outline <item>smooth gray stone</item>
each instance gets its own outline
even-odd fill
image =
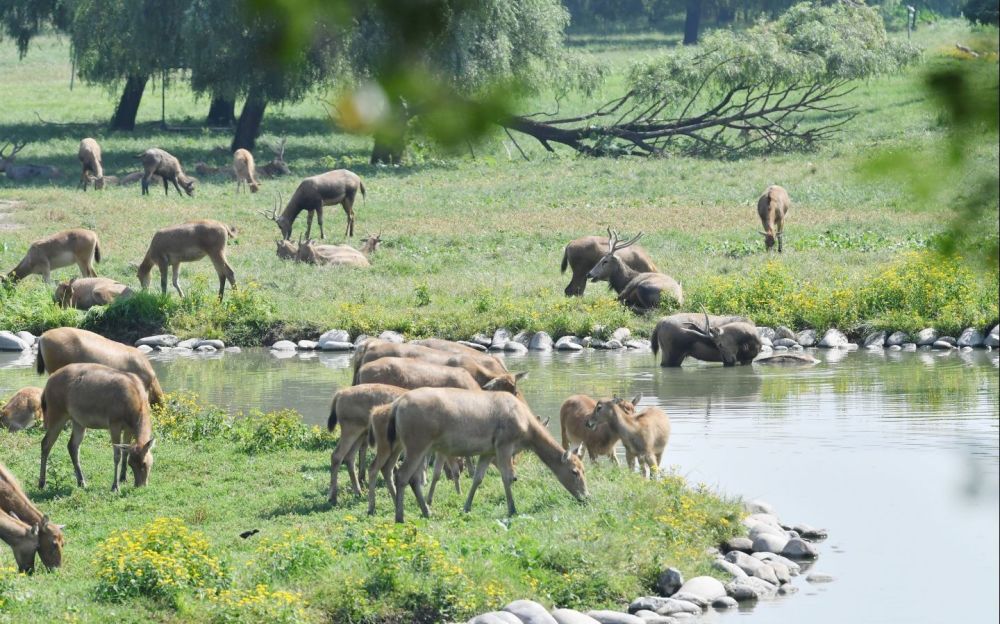
[[[626,347],[630,349],[649,350],[651,349],[651,342],[648,340],[640,338],[634,338],[628,340],[624,343]]]
[[[615,350],[622,349],[624,346],[620,341],[613,339],[604,344],[606,349]]]
[[[789,347],[783,346],[784,345],[780,345],[778,346],[774,346],[773,349],[774,351],[779,352],[784,351],[788,351]]]
[[[522,344],[513,340],[509,340],[505,345],[503,350],[507,353],[518,354],[523,354],[528,352],[528,349]]]
[[[583,346],[576,341],[575,337],[569,336],[565,336],[558,339],[555,344],[555,349],[561,351],[579,351],[583,350]]]
[[[736,536],[728,539],[724,544],[724,549],[726,552],[733,551],[739,551],[749,553],[753,551],[753,542],[749,537]]]
[[[958,346],[963,347],[971,347],[974,349],[983,346],[983,344],[986,340],[986,336],[983,336],[983,333],[974,327],[966,327],[958,338]]]
[[[202,345],[196,348],[195,351],[203,353],[209,353],[216,352],[220,350],[211,345]]]
[[[342,329],[331,329],[320,335],[316,342],[321,343],[328,341],[343,342],[351,342],[350,333]]]
[[[487,347],[475,342],[467,341],[456,341],[460,344],[479,351],[483,352],[487,352]]]
[[[272,350],[283,351],[292,351],[296,350],[297,345],[289,340],[281,340],[270,346]]]
[[[902,350],[908,352],[913,352],[917,350],[917,345],[914,343],[906,343],[902,345]]]
[[[616,340],[623,344],[624,344],[629,340],[631,336],[631,332],[629,328],[624,327],[620,327],[613,331],[610,337],[611,340]]]
[[[1000,324],[992,328],[988,335],[984,338],[983,346],[993,348],[997,348],[1000,344]]]
[[[961,347],[961,351],[964,352],[969,352],[974,350],[974,348],[970,346],[963,346],[965,347]]]
[[[20,338],[29,348],[35,345],[37,341],[37,337],[33,333],[26,331],[22,330],[15,333],[16,336]]]
[[[587,612],[587,615],[601,624],[645,624],[645,621],[640,617],[626,613],[607,610],[593,610]]]
[[[550,335],[547,332],[541,331],[533,335],[529,344],[529,349],[535,351],[550,351],[553,347],[553,341]]]
[[[754,577],[747,578],[732,582],[726,585],[727,594],[731,597],[739,601],[750,600],[754,600],[774,595],[777,590],[777,587],[758,578]]]
[[[163,345],[155,348],[160,352],[168,352],[172,351],[175,347],[171,347]],[[190,349],[182,348],[176,348],[176,349],[180,351],[190,351]]]
[[[524,624],[519,618],[511,613],[496,611],[478,615],[467,621],[467,624]]]
[[[752,548],[754,552],[782,552],[782,551],[790,539],[785,535],[780,535],[772,533],[765,533],[757,536],[754,540]]]
[[[148,345],[140,345],[140,346],[136,348],[141,352],[147,354],[153,351],[152,347]]]
[[[810,559],[818,557],[818,551],[814,545],[800,538],[791,538],[780,554],[791,559]]]
[[[0,333],[0,351],[24,351],[30,348],[22,339],[12,332],[3,329]]]
[[[731,575],[734,581],[735,580],[747,577],[746,572],[741,568],[735,564],[725,559],[717,559],[712,562],[712,566]]]
[[[811,347],[815,345],[817,339],[815,330],[811,329],[807,329],[798,333],[796,337],[797,343],[804,347]]]
[[[808,540],[825,539],[828,537],[827,530],[820,528],[816,528],[804,523],[798,523],[791,528],[798,533],[800,537]]]
[[[845,334],[836,328],[831,328],[825,333],[818,346],[822,348],[845,348],[849,342]]]
[[[832,582],[835,580],[833,576],[824,573],[818,572],[813,572],[806,576],[806,580],[811,583],[827,583]]]
[[[165,346],[170,347],[176,346],[180,340],[177,336],[169,334],[162,334],[160,335],[147,336],[136,341],[135,346],[139,346],[144,344],[155,347]]]
[[[771,564],[780,564],[786,568],[791,576],[795,576],[799,574],[801,568],[799,564],[785,557],[774,553],[763,552],[761,553],[754,553],[752,557]]]
[[[856,343],[849,343],[843,347],[841,347],[845,349],[848,351],[855,351],[859,350],[859,345]]]
[[[792,575],[790,569],[786,566],[776,561],[770,561],[767,565],[772,569],[779,584],[785,584],[791,582]],[[756,575],[760,578],[764,578],[762,575]]]
[[[761,339],[765,338],[772,341],[776,338],[776,332],[773,328],[765,326],[758,326],[757,329],[758,335]]]
[[[595,349],[607,349],[607,342],[601,339],[597,338],[592,338],[590,346]]]
[[[243,350],[240,347],[236,346],[229,346],[224,349],[225,352],[232,353],[239,353]]]
[[[173,353],[175,355],[185,356],[190,355],[195,351],[189,348],[181,347],[158,347],[159,351],[166,352],[168,351]]]
[[[503,350],[506,345],[511,339],[511,332],[505,328],[498,328],[494,333],[491,340],[489,348],[492,350]]]
[[[487,348],[492,344],[492,337],[482,333],[477,333],[471,337],[468,341],[479,344]]]
[[[774,535],[783,538],[787,540],[789,537],[783,529],[769,524],[759,523],[751,527],[749,534],[749,538],[754,541],[759,537],[763,535]]]
[[[316,349],[318,345],[317,341],[305,340],[299,340],[296,347],[300,350],[305,350],[307,351]]]
[[[656,590],[663,596],[671,596],[678,591],[684,583],[684,579],[682,574],[677,568],[669,567],[662,571],[658,577],[656,585]]]
[[[225,348],[225,344],[222,340],[214,339],[204,339],[198,341],[193,348],[197,349],[203,346],[211,346],[217,350],[221,350]]]
[[[952,344],[946,341],[938,340],[933,343],[932,348],[936,350],[951,350],[955,348]]]
[[[642,610],[634,614],[642,618],[645,624],[678,624],[678,619],[671,617],[657,614],[654,612]]]
[[[792,594],[798,592],[798,588],[791,584],[786,584],[778,588],[777,593],[779,595],[784,596]]]
[[[552,616],[559,624],[599,624],[599,621],[574,609],[556,609],[550,612]]]
[[[798,344],[794,339],[786,338],[780,338],[772,342],[775,348],[781,347],[790,348]]]
[[[505,606],[502,610],[513,614],[520,618],[523,624],[559,624],[550,613],[539,603],[529,600],[516,600]]]
[[[702,610],[700,606],[694,603],[677,599],[657,596],[648,596],[635,599],[629,606],[628,611],[634,613],[645,610],[651,611],[659,615],[670,616],[679,613],[685,613],[700,614]]]
[[[366,334],[359,334],[353,341],[354,345],[357,347],[363,344],[372,338]]]
[[[773,343],[771,339],[764,337],[760,337],[761,344],[762,348],[765,347],[772,347],[773,349]]]
[[[573,340],[582,347],[586,348],[590,347],[593,341],[593,336],[586,336],[584,337],[573,337]]]
[[[892,345],[888,347],[888,350],[893,351],[901,351],[902,347],[899,345]]]
[[[947,343],[953,346],[957,346],[957,338],[950,336],[940,336],[937,341],[942,341]]]
[[[911,341],[909,335],[904,332],[896,331],[891,334],[887,337],[885,342],[886,346],[901,346]]]
[[[377,337],[381,340],[388,342],[400,344],[405,342],[404,336],[398,332],[389,330],[383,332]]]
[[[783,326],[778,326],[774,331],[774,336],[772,337],[772,341],[776,341],[778,339],[790,339],[794,341],[796,338],[796,334],[790,328]]]
[[[322,341],[317,345],[317,349],[323,351],[335,351],[339,352],[348,351],[352,351],[355,347],[353,342],[328,340],[326,341]]]
[[[772,355],[763,355],[754,359],[752,363],[766,365],[812,365],[817,364],[821,361],[808,353],[786,352],[780,353],[776,353]]]
[[[939,333],[935,328],[926,328],[917,333],[916,342],[917,346],[931,346],[938,339]]]
[[[673,596],[676,600],[693,604],[703,610],[707,607],[710,601],[707,600],[701,596],[691,593],[680,591]],[[679,615],[687,615],[683,613],[678,614]]]
[[[525,331],[520,331],[510,339],[526,347],[530,346],[531,334]]]
[[[706,576],[699,576],[688,580],[684,583],[678,591],[678,594],[688,594],[700,597],[705,603],[709,603],[716,598],[726,595],[725,588],[723,584],[718,580],[712,577]],[[679,600],[684,598],[674,595]]]
[[[748,501],[744,501],[743,506],[748,514],[766,514],[776,517],[776,512],[771,503],[758,499]]]
[[[192,349],[196,348],[196,347],[201,340],[201,338],[189,338],[191,339],[182,340],[176,344],[177,347]]]
[[[741,569],[747,576],[756,576],[756,571],[767,564],[759,559],[738,551],[731,551],[725,556],[725,560]]]
[[[882,347],[886,346],[887,332],[883,331],[876,331],[866,336],[863,343],[866,348],[873,346]]]
[[[719,598],[712,602],[711,606],[716,609],[728,609],[738,607],[737,601],[731,597],[727,595]]]
[[[780,529],[781,527],[781,523],[779,517],[773,513],[752,513],[743,520],[745,525],[749,522],[751,525],[757,523],[767,524]]]

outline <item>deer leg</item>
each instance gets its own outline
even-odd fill
[[[310,239],[312,220],[313,222],[313,211],[308,209],[307,214],[307,230],[305,238],[306,242]]]
[[[340,466],[353,449],[355,440],[342,436],[331,456],[331,470],[330,475],[331,479],[328,499],[333,505],[337,505],[338,491],[338,475]]]
[[[501,475],[508,507],[508,516],[515,516],[517,513],[512,494],[511,485],[515,478],[513,464],[513,456],[509,449],[501,448],[497,450],[497,454],[495,459]]]
[[[479,457],[476,468],[464,508],[465,513],[470,513],[474,496],[486,473],[491,463],[491,459],[485,455]]]
[[[778,248],[778,252],[781,253],[783,252],[783,232],[781,228],[780,227],[777,236]]]
[[[111,490],[114,493],[119,492],[119,483],[125,479],[120,476],[119,465],[123,465],[123,467],[127,465],[127,454],[121,447],[122,433],[120,428],[113,427],[109,429],[110,437],[112,442],[114,462],[113,479]]]
[[[425,478],[423,474],[418,474],[411,477],[409,484],[416,498],[423,517],[428,518],[430,514],[428,504],[423,493],[423,485]]]
[[[345,232],[345,236],[349,237],[353,237],[354,231],[354,222],[355,218],[353,208],[353,198],[345,197],[342,206],[347,218],[347,224]]]
[[[453,464],[449,464],[452,468],[452,474],[454,482],[455,489],[457,494],[461,496],[461,482],[462,466],[459,462],[459,460],[455,460]]]
[[[39,489],[44,489],[46,482],[46,474],[47,460],[52,448],[59,436],[63,427],[65,420],[57,423],[51,422],[47,428],[41,443],[40,474],[38,484]]]
[[[167,284],[168,278],[167,265],[166,261],[162,261],[158,263],[158,267],[160,275],[161,289],[161,294],[167,294]]]
[[[443,467],[443,456],[439,454],[435,456],[434,470],[427,496],[427,501],[428,505],[433,504],[433,497],[436,486],[440,478]]]
[[[150,179],[148,174],[145,174],[141,180],[141,195],[149,195],[149,183]]]
[[[47,261],[41,266],[41,274],[45,283],[48,285],[51,284],[51,267]]]
[[[171,267],[172,280],[172,284],[178,293],[180,297],[184,298],[184,293],[180,286],[178,281],[179,271],[180,262],[174,262]]]
[[[367,482],[367,455],[368,445],[367,434],[364,433],[358,446],[357,463],[358,461],[358,478],[361,486],[366,486]]]
[[[325,236],[323,222],[323,209],[321,204],[316,210],[317,220],[320,231],[320,238],[325,240]]]
[[[212,261],[218,275],[220,284],[218,298],[222,300],[227,279],[235,291],[236,286],[235,275],[233,270],[221,253],[218,258],[212,258]]]
[[[168,181],[166,177],[162,178],[165,195],[166,196],[168,196]],[[179,190],[178,188],[178,192],[180,192]]]
[[[399,455],[399,451],[391,451],[387,454],[377,453],[374,462],[369,466],[368,475],[368,486],[369,490],[368,495],[368,515],[374,515],[375,511],[376,481],[377,474],[381,471],[386,488],[393,500],[395,499],[395,489],[392,482],[392,468]]]
[[[72,426],[72,430],[70,439],[68,443],[68,451],[71,458],[79,487],[84,488],[86,487],[85,479],[79,461],[79,447],[83,439],[86,429],[74,421]]]
[[[358,451],[364,444],[364,431],[361,436],[355,441],[347,455],[346,459],[348,474],[351,484],[353,495],[360,497],[361,495],[359,480],[356,468],[356,459]]]
[[[402,464],[397,470],[395,476],[395,521],[401,524],[404,520],[404,511],[403,502],[406,485],[412,482],[416,475],[417,471],[423,467],[423,456],[426,452],[426,448],[421,452],[408,452],[407,456]],[[418,500],[423,501],[422,492]],[[414,488],[414,494],[417,495],[417,488]],[[427,504],[423,502],[423,508]]]

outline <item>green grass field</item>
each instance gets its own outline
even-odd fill
[[[502,133],[484,140],[467,152],[449,155],[417,138],[405,167],[373,167],[366,164],[371,139],[338,133],[327,120],[321,92],[298,104],[268,109],[257,162],[269,159],[268,144],[285,135],[292,177],[263,182],[262,193],[236,196],[233,184],[221,178],[201,180],[194,200],[155,192],[142,198],[138,186],[84,193],[74,190],[79,166],[75,156],[80,137],[94,136],[102,143],[106,169],[115,175],[137,170],[136,153],[157,145],[179,156],[190,172],[198,161],[225,167],[229,135],[202,130],[160,131],[160,91],[146,91],[136,133],[110,133],[105,129],[116,95],[78,82],[70,92],[67,42],[53,37],[40,38],[22,62],[11,45],[0,48],[0,91],[6,94],[0,137],[29,139],[19,161],[60,166],[67,176],[58,182],[17,185],[0,177],[1,215],[0,267],[6,272],[16,264],[32,240],[64,228],[83,226],[99,232],[105,257],[98,272],[136,286],[135,270],[155,229],[195,218],[216,218],[237,226],[241,233],[228,252],[239,283],[265,306],[254,310],[256,335],[234,335],[217,319],[233,310],[201,311],[188,302],[182,315],[164,313],[166,328],[178,333],[220,335],[249,345],[279,336],[304,337],[331,326],[367,333],[389,329],[459,338],[498,327],[586,334],[594,324],[629,326],[641,333],[649,330],[658,314],[636,317],[619,307],[603,285],[592,285],[583,299],[567,300],[562,294],[569,277],[558,274],[563,245],[570,239],[614,227],[625,233],[646,232],[643,242],[662,270],[683,283],[688,307],[738,305],[718,312],[751,314],[758,322],[824,328],[832,324],[856,334],[872,326],[913,330],[931,322],[948,332],[996,321],[998,300],[995,272],[971,268],[965,285],[947,284],[928,301],[863,301],[841,296],[877,282],[888,265],[913,262],[903,253],[924,248],[952,216],[949,205],[918,206],[901,187],[860,175],[861,162],[876,149],[899,148],[924,153],[939,149],[944,131],[919,85],[926,65],[951,62],[956,39],[995,49],[996,31],[971,33],[961,21],[945,21],[918,31],[916,40],[926,50],[924,63],[899,74],[863,83],[848,98],[860,114],[839,137],[814,152],[724,161],[677,157],[658,159],[592,159],[565,152],[550,155],[524,137],[518,139],[532,160],[525,162]],[[344,166],[363,177],[369,196],[357,205],[357,234],[381,231],[386,243],[368,271],[324,269],[281,261],[274,254],[278,228],[257,213],[271,207],[279,194],[287,199],[301,177]],[[561,104],[562,110],[584,110],[620,91],[629,62],[675,44],[670,37],[654,36],[575,36],[571,42],[613,68],[606,84],[592,102],[576,97]],[[40,330],[52,324],[81,321],[75,313],[59,314],[45,302],[48,296],[37,277],[0,294],[9,313],[0,315],[2,328]],[[793,200],[783,256],[764,254],[755,207],[756,197],[771,182],[788,187]],[[196,127],[209,106],[178,84],[167,89],[166,106],[170,125]],[[208,262],[183,266],[181,280],[193,293],[210,294],[216,278]],[[345,219],[338,205],[326,209],[327,241],[342,243]],[[772,296],[775,276],[786,286],[780,292],[805,294],[810,300],[798,304]],[[525,111],[554,110],[556,104],[544,93],[523,105]],[[996,145],[974,155],[981,165],[997,167]],[[295,225],[293,237],[305,231],[304,217]],[[64,269],[56,276],[69,279],[76,270]],[[942,300],[954,308],[940,313]]]

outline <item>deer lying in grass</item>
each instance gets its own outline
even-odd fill
[[[88,278],[74,278],[57,285],[54,296],[54,301],[63,308],[73,307],[85,311],[96,305],[108,305],[118,298],[131,296],[134,292],[127,286],[110,278],[96,277]]]
[[[23,165],[15,164],[16,156],[26,145],[27,141],[19,142],[15,140],[12,145],[8,140],[0,149],[0,172],[5,172],[8,179],[16,181],[25,181],[37,178],[53,179],[63,177],[63,173],[58,167],[46,165],[37,165],[33,164]],[[8,146],[11,146],[11,151],[5,154],[4,152]]]
[[[635,412],[636,406],[641,399],[641,394],[629,401],[617,397],[599,400],[585,425],[592,430],[603,424],[607,424],[613,433],[620,438],[626,451],[626,464],[631,471],[636,459],[645,478],[649,479],[652,471],[658,471],[664,450],[668,442],[670,433],[670,419],[660,408],[650,407],[637,414]]]
[[[341,437],[331,456],[329,500],[333,505],[337,505],[338,491],[338,476],[340,465],[346,460],[348,473],[352,490],[357,497],[361,495],[360,487],[355,469],[355,458],[361,453],[366,453],[372,411],[377,407],[387,405],[406,392],[404,388],[378,383],[357,385],[339,391],[334,395],[327,424],[328,430],[333,431],[338,423],[341,428]],[[369,488],[375,488],[373,478],[369,476],[368,483]],[[366,470],[362,463],[361,470]]]
[[[766,250],[770,251],[777,240],[779,254],[783,251],[783,228],[784,218],[790,208],[791,201],[786,189],[777,185],[772,185],[767,188],[758,200],[757,205],[758,215],[764,229],[760,232],[764,237]]]
[[[285,239],[276,240],[277,249],[276,250],[276,255],[281,259],[298,261],[298,256],[299,248],[297,244]]]
[[[144,291],[149,287],[150,274],[154,265],[158,267],[160,275],[161,291],[165,295],[167,291],[167,267],[170,266],[172,271],[172,284],[180,296],[185,296],[178,282],[179,267],[182,262],[193,262],[208,256],[212,262],[219,279],[219,300],[223,298],[227,279],[235,290],[236,286],[234,271],[227,261],[225,250],[228,239],[236,236],[236,230],[218,221],[205,219],[192,221],[158,230],[154,235],[145,256],[138,269],[138,277]]]
[[[275,155],[271,161],[260,168],[259,170],[265,177],[276,177],[290,175],[290,170],[284,159],[284,153],[287,138],[281,138],[280,142],[277,147],[271,145]]]
[[[93,264],[101,261],[100,246],[96,232],[84,229],[71,229],[51,235],[33,242],[22,260],[4,279],[16,282],[32,274],[40,274],[46,283],[51,283],[51,270],[77,264],[83,277],[97,277]]]
[[[370,259],[377,247],[382,241],[379,234],[368,237],[360,250],[347,245],[316,245],[313,241],[309,240],[300,243],[297,250],[296,260],[311,264],[327,266],[350,266],[362,268],[371,267]]]
[[[618,301],[639,312],[657,308],[664,294],[672,297],[678,305],[683,304],[683,294],[680,284],[665,274],[653,272],[641,273],[627,266],[618,254],[621,250],[633,245],[643,236],[641,232],[633,238],[623,242],[619,240],[616,232],[611,232],[609,253],[602,257],[587,275],[593,281],[607,281],[618,294]]]
[[[21,389],[12,396],[0,410],[0,426],[11,431],[19,431],[33,426],[42,419],[41,400],[42,389],[37,387],[26,387]]]
[[[36,358],[36,368],[38,375],[47,371],[51,374],[70,364],[79,363],[96,363],[134,374],[142,381],[152,405],[160,405],[163,400],[163,393],[157,377],[147,357],[138,349],[108,339],[90,331],[73,328],[64,327],[47,330],[38,338],[38,350]]]
[[[101,149],[98,143],[93,138],[84,138],[79,145],[78,156],[82,166],[82,171],[78,187],[86,191],[89,184],[92,183],[95,190],[102,190],[105,185]]]
[[[395,476],[395,521],[403,523],[403,495],[405,485],[410,483],[425,518],[429,516],[429,510],[423,496],[421,482],[413,479],[430,451],[452,457],[480,456],[464,508],[469,513],[476,492],[490,464],[495,462],[500,470],[507,500],[508,515],[517,515],[510,487],[514,477],[513,456],[525,447],[534,451],[568,491],[580,501],[588,495],[583,465],[575,454],[562,449],[524,402],[505,392],[482,392],[448,388],[420,388],[407,393],[392,404],[387,436],[389,443],[400,440],[406,457]]]
[[[62,551],[64,545],[63,526],[52,523],[28,498],[16,477],[2,464],[0,464],[0,510],[31,526],[35,531],[38,541],[37,552],[43,563],[47,568],[52,569],[61,567]]]
[[[181,187],[190,196],[194,195],[195,180],[185,174],[178,159],[164,150],[157,148],[151,148],[135,157],[141,159],[145,173],[142,179],[142,195],[148,195],[150,182],[153,175],[157,175],[162,179],[165,195],[168,195],[168,182],[172,182],[178,194],[181,195]]]
[[[341,204],[347,216],[347,225],[344,236],[353,236],[355,218],[353,206],[358,191],[365,198],[365,188],[358,175],[348,170],[340,169],[307,178],[301,182],[281,214],[277,215],[277,205],[270,214],[264,212],[264,216],[278,224],[282,236],[287,240],[291,238],[292,225],[301,211],[307,211],[307,228],[305,238],[310,239],[312,219],[315,211],[320,230],[320,239],[325,238],[323,226],[323,206]]]
[[[651,346],[654,357],[662,350],[661,367],[679,367],[687,355],[703,361],[722,362],[726,366],[751,363],[760,352],[762,344],[755,325],[745,318],[737,316],[710,316],[705,311],[701,314],[691,313],[677,314],[662,318],[657,324],[651,337]]]
[[[30,525],[5,513],[0,513],[0,539],[9,545],[11,549],[18,567],[19,572],[30,573],[34,570],[35,555],[39,550],[39,527]]]
[[[26,387],[17,391],[0,409],[0,426],[10,431],[20,431],[33,426],[42,420],[41,401],[42,389],[37,387]]]
[[[577,394],[566,399],[560,409],[560,418],[562,445],[564,449],[570,449],[576,446],[575,452],[582,458],[584,449],[588,451],[591,461],[596,462],[598,457],[606,456],[616,465],[620,465],[615,450],[619,437],[606,422],[591,428],[587,426],[587,422],[597,405],[597,401],[587,395]]]
[[[117,182],[117,186],[127,186],[143,180],[145,176],[145,172],[141,171],[136,172],[131,172],[121,177]],[[153,185],[157,185],[164,181],[159,175],[151,175],[148,182]],[[107,178],[111,176],[106,176]]]
[[[360,369],[364,364],[384,358],[406,358],[442,366],[454,367],[467,371],[482,388],[497,380],[501,380],[490,388],[512,392],[516,392],[515,386],[520,377],[511,374],[499,364],[495,358],[489,357],[489,362],[480,357],[475,357],[462,353],[452,353],[438,350],[413,343],[405,343],[401,344],[384,342],[372,345],[356,354],[353,362],[354,370],[353,383],[358,383]]]
[[[236,150],[233,155],[233,169],[235,173],[237,184],[236,189],[238,194],[242,186],[248,185],[251,193],[256,193],[259,189],[259,184],[256,179],[256,170],[253,156],[250,151],[241,148]]]
[[[566,245],[562,261],[561,272],[565,273],[568,266],[572,271],[572,278],[565,290],[565,296],[582,296],[586,288],[588,272],[606,255],[610,252],[610,244],[611,232],[609,227],[609,237],[589,236],[576,239]],[[641,273],[658,273],[658,269],[646,251],[637,245],[621,249],[618,256],[627,266]]]
[[[109,430],[113,445],[114,465],[112,492],[118,492],[120,481],[126,481],[126,469],[131,466],[136,487],[146,486],[153,461],[151,451],[156,441],[151,436],[149,401],[142,382],[138,376],[98,364],[69,364],[50,376],[43,392],[42,404],[46,431],[41,447],[40,473],[38,487],[44,489],[46,481],[46,466],[49,453],[66,423],[72,421],[72,432],[68,447],[79,487],[87,487],[79,461],[79,447],[87,428]],[[127,441],[131,438],[132,444],[122,444],[123,432]]]

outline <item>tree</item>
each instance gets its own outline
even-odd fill
[[[180,34],[180,22],[190,0],[76,0],[70,28],[71,52],[78,72],[84,80],[113,87],[122,86],[122,94],[111,122],[111,129],[134,130],[136,116],[142,96],[151,76],[168,77],[168,72],[184,66]]]
[[[803,2],[793,7],[774,23],[762,22],[739,34],[724,30],[709,33],[700,46],[674,50],[652,61],[638,63],[632,68],[627,92],[589,114],[555,119],[542,116],[512,117],[501,124],[534,137],[550,150],[555,142],[587,154],[664,154],[671,150],[705,155],[728,156],[808,147],[830,136],[853,118],[854,112],[836,100],[852,90],[855,81],[895,70],[916,57],[915,48],[888,39],[880,16],[867,6],[840,4],[825,7]]]
[[[14,39],[21,59],[26,55],[30,41],[46,27],[51,27],[59,31],[65,32],[69,24],[70,12],[66,0],[0,0],[0,39],[5,35]]]
[[[208,114],[206,118],[205,125],[210,126],[231,126],[235,121],[235,101],[231,98],[221,95],[212,97]]]

